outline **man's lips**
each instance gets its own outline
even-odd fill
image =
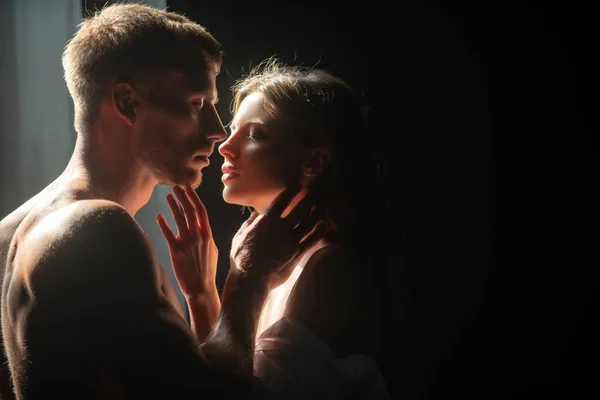
[[[194,161],[208,165],[210,164],[210,160],[208,156],[202,155],[197,155],[194,157]]]
[[[208,148],[199,148],[195,154],[194,156],[194,160],[195,162],[205,164],[206,166],[210,165],[210,157],[212,153],[212,149]]]

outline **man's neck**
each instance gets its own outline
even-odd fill
[[[114,201],[124,207],[132,217],[148,202],[157,183],[151,175],[136,163],[135,157],[127,151],[127,145],[120,146],[113,143],[101,143],[99,138],[95,139],[91,136],[78,134],[76,144],[72,156],[60,179],[66,181],[81,180],[85,192],[92,198]]]

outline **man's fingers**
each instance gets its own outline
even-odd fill
[[[327,224],[321,221],[310,234],[306,238],[306,239],[299,244],[299,250],[301,253],[312,247],[314,245],[321,239],[323,238],[327,231]]]
[[[293,198],[298,194],[302,187],[298,183],[298,185],[289,187],[283,190],[268,206],[263,213],[267,215],[267,213],[276,215],[278,218],[282,214]]]
[[[259,215],[260,214],[256,211],[253,211],[247,219],[242,223],[241,228],[246,228],[254,222]]]
[[[295,230],[297,233],[297,237],[302,238],[312,231],[315,227],[321,217],[320,213],[315,212],[310,215],[306,217],[296,226]]]
[[[318,196],[317,192],[309,190],[301,200],[295,206],[289,213],[285,218],[285,219],[293,221],[301,221],[306,218],[307,214],[312,214],[318,202]]]

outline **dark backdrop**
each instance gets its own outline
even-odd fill
[[[381,229],[387,229],[396,244],[390,249],[386,280],[399,289],[385,295],[397,312],[397,341],[387,342],[388,356],[382,367],[395,398],[475,398],[484,399],[541,398],[549,394],[571,396],[590,389],[597,372],[596,311],[594,271],[597,230],[595,209],[586,207],[597,183],[593,167],[595,156],[591,138],[597,128],[596,75],[597,29],[590,10],[582,1],[551,5],[520,1],[489,1],[480,6],[461,1],[418,1],[386,2],[379,0],[356,2],[311,1],[205,1],[167,0],[168,7],[204,24],[223,43],[226,55],[223,72],[218,79],[221,101],[217,108],[228,123],[232,82],[267,56],[277,54],[286,61],[320,66],[345,77],[371,106],[373,136],[364,140],[375,145],[384,161],[393,209]],[[225,204],[221,199],[220,154],[215,154],[199,192],[209,211],[216,240],[222,254],[226,254],[233,234],[245,217],[239,207]],[[417,331],[413,360],[406,362],[398,342],[404,340],[403,328]],[[228,269],[225,256],[219,266],[219,287]],[[402,312],[408,303],[413,310],[414,322]],[[417,366],[416,376],[406,374],[405,365]],[[416,383],[409,390],[406,380]]]

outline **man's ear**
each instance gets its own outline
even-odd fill
[[[136,122],[137,116],[137,108],[138,104],[137,97],[137,91],[128,83],[121,82],[115,85],[112,91],[112,100],[114,109],[121,119],[131,126]]]
[[[303,173],[304,177],[310,177],[312,178],[320,176],[327,168],[329,166],[331,157],[329,149],[325,147],[317,147],[312,149],[307,162],[303,167]]]

